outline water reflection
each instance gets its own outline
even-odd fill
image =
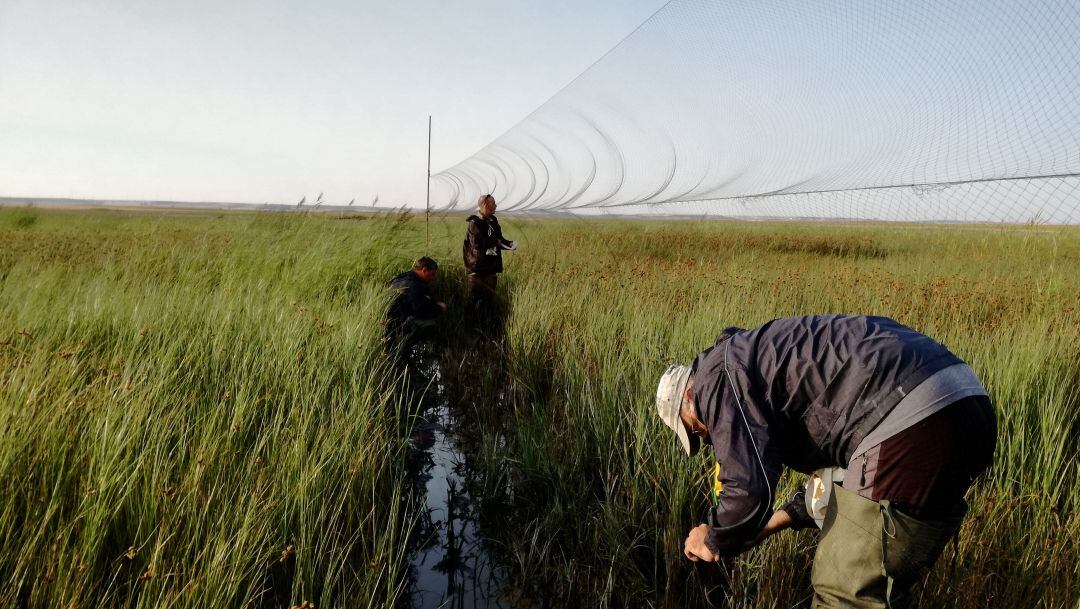
[[[476,506],[466,487],[465,481],[469,472],[466,457],[455,436],[455,429],[459,423],[450,408],[437,358],[420,347],[409,355],[414,385],[426,386],[421,408],[413,425],[407,466],[413,493],[424,500],[426,508],[414,530],[412,545],[410,606],[414,609],[451,608],[466,609],[509,609],[510,605],[500,598],[506,574],[494,561],[478,528],[476,520]]]

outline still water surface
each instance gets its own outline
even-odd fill
[[[465,484],[468,473],[467,456],[454,432],[466,423],[457,419],[447,397],[442,375],[436,357],[417,354],[421,364],[417,368],[429,387],[412,431],[409,467],[413,491],[426,505],[426,515],[421,516],[412,544],[410,608],[415,609],[509,609],[510,605],[499,597],[504,588],[505,573],[495,562],[476,521],[477,507]]]

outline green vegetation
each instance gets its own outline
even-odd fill
[[[380,345],[385,280],[423,250],[424,223],[406,218],[283,214],[152,214],[34,212],[0,209],[0,545],[0,600],[20,606],[290,606],[309,600],[321,607],[392,606],[401,601],[408,556],[401,551],[414,506],[403,499],[405,430],[393,414],[405,408]],[[464,341],[460,247],[464,223],[458,218],[433,219],[431,253],[445,266],[435,288],[450,305],[443,365],[462,416],[474,421],[472,495],[482,498],[483,525],[521,594],[546,596],[554,606],[701,606],[701,582],[681,557],[682,539],[706,503],[708,456],[687,462],[652,412],[655,381],[666,363],[687,361],[728,325],[752,326],[777,316],[816,312],[885,314],[936,337],[973,365],[999,408],[1000,443],[993,471],[975,489],[955,560],[949,548],[925,590],[923,607],[1074,607],[1080,599],[1080,236],[1077,229],[535,219],[503,217],[504,231],[520,243],[499,286],[508,301],[505,341]],[[806,607],[814,532],[783,533],[728,566],[731,607]]]
[[[1080,492],[1077,488],[1080,423],[1080,235],[1075,230],[695,223],[553,223],[504,225],[508,234],[526,237],[505,278],[514,306],[508,325],[510,400],[480,408],[495,430],[477,453],[488,457],[490,491],[511,483],[517,490],[500,513],[510,515],[494,527],[521,576],[537,582],[536,589],[572,590],[574,595],[607,599],[613,605],[631,605],[660,587],[670,601],[700,604],[700,584],[685,585],[687,564],[679,557],[685,533],[706,505],[708,455],[688,465],[651,410],[656,379],[666,362],[686,362],[728,325],[751,327],[774,317],[810,313],[876,313],[890,316],[940,339],[974,366],[999,406],[1000,441],[995,468],[975,492],[951,577],[948,554],[928,586],[923,607],[1074,606],[1080,598]],[[814,532],[780,535],[733,564],[731,583],[733,606],[788,607],[806,599]]]
[[[309,600],[327,608],[370,598],[373,606],[391,606],[401,579],[401,441],[390,413],[396,408],[381,351],[382,285],[373,278],[390,272],[395,231],[389,222],[326,224],[288,216],[233,215],[213,217],[45,214],[28,230],[17,213],[1,212],[0,217],[0,541],[0,601],[11,607],[196,607],[287,606]]]

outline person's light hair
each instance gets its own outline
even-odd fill
[[[486,194],[479,197],[478,202],[478,208],[482,208],[487,202],[493,205],[496,203],[495,199],[492,194]]]

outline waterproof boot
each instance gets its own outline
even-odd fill
[[[886,499],[878,503],[834,484],[812,570],[812,583],[814,590],[813,608],[879,608],[902,609],[912,606],[912,587],[923,579],[941,553],[949,538],[956,534],[967,505],[959,506],[955,517],[942,521],[920,521],[899,512]]]

